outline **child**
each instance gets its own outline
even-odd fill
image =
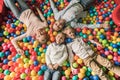
[[[55,80],[60,80],[61,73],[61,69],[62,63],[66,60],[68,55],[67,52],[66,47],[64,43],[65,38],[65,34],[61,33],[58,33],[55,39],[57,41],[55,42],[50,44],[47,49],[46,56],[46,63],[48,67],[48,68],[45,72],[44,76],[44,80],[52,80],[50,79]]]
[[[108,27],[108,24],[92,24],[86,25],[88,24],[77,23],[79,18],[82,17],[86,17],[87,13],[87,12],[82,10],[84,10],[85,7],[86,8],[95,1],[93,0],[71,0],[67,7],[66,6],[63,10],[59,11],[57,9],[53,1],[51,0],[50,1],[51,7],[53,11],[55,19],[56,20],[58,20],[54,23],[53,28],[54,30],[58,31],[62,29],[65,25],[66,23],[71,25],[71,26],[75,28],[75,27],[79,27],[83,28],[81,27],[95,28],[104,27]],[[84,6],[84,8],[82,7]]]
[[[116,74],[120,76],[120,67],[114,66],[110,61],[105,58],[104,58],[101,56],[97,54],[95,54],[91,47],[84,42],[81,37],[76,37],[74,31],[75,30],[69,27],[68,27],[66,28],[65,28],[63,32],[68,36],[66,37],[72,38],[73,40],[72,42],[67,44],[68,51],[69,55],[69,59],[71,66],[72,69],[72,64],[74,60],[73,57],[73,55],[74,57],[73,52],[82,59],[83,59],[84,64],[89,67],[92,68],[93,72],[94,72],[99,76],[101,80],[109,80],[109,79],[105,74],[102,69],[98,66],[98,63],[103,66],[104,66],[115,73]],[[100,44],[92,40],[90,40],[91,42],[96,44],[97,46],[101,46]]]
[[[47,35],[44,28],[48,26],[47,22],[41,12],[38,8],[36,8],[40,16],[41,20],[35,15],[31,9],[29,9],[29,8],[23,0],[17,0],[17,3],[18,1],[20,8],[21,6],[21,10],[18,10],[18,9],[15,4],[14,0],[4,0],[6,6],[11,9],[11,10],[15,16],[17,18],[25,24],[26,24],[27,28],[27,29],[26,33],[15,38],[11,41],[14,46],[16,49],[18,53],[24,53],[23,50],[21,50],[17,43],[18,40],[22,40],[24,37],[31,36],[35,36],[36,38],[41,44],[46,43],[47,39]]]

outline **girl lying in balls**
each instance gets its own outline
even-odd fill
[[[81,37],[76,37],[75,34],[74,29],[69,27],[66,27],[63,32],[65,33],[68,38],[72,38],[73,41],[67,44],[68,51],[69,55],[69,59],[71,66],[72,70],[73,68],[72,69],[72,64],[74,61],[73,56],[74,58],[73,51],[78,57],[79,55],[79,58],[83,59],[84,64],[89,67],[93,70],[93,72],[99,76],[101,80],[108,80],[111,78],[107,77],[107,76],[100,67],[99,65],[101,65],[105,67],[109,70],[110,70],[119,76],[120,76],[120,67],[116,66],[113,65],[110,61],[103,57],[97,54],[95,54],[91,47],[84,42]],[[91,43],[95,43],[97,46],[101,46],[102,47],[99,43],[94,41],[95,40],[90,40]]]
[[[16,49],[18,53],[24,54],[23,53],[25,52],[21,49],[20,48],[17,43],[17,41],[21,40],[25,37],[30,36],[35,36],[36,38],[41,44],[46,43],[47,39],[48,39],[47,36],[45,29],[47,27],[48,27],[47,21],[46,20],[39,9],[37,8],[36,8],[39,14],[41,19],[38,18],[30,8],[29,10],[29,8],[25,2],[23,1],[25,0],[17,0],[17,3],[18,1],[20,8],[21,6],[21,10],[19,10],[15,4],[14,0],[4,0],[6,7],[7,7],[12,11],[16,18],[23,22],[27,27],[27,29],[26,33],[17,37],[12,40],[12,43]]]

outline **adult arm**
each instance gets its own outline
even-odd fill
[[[60,58],[60,59],[57,63],[60,65],[62,65],[65,60],[67,59],[68,55],[67,50],[65,45],[64,48],[63,52],[64,51],[62,58]]]

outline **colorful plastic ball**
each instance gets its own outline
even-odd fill
[[[40,63],[36,60],[34,62],[35,67],[36,66]]]
[[[94,77],[93,75],[93,80],[99,80],[99,78],[96,74]]]
[[[0,52],[0,58],[4,57],[6,55],[2,52]]]
[[[9,63],[8,62],[8,59],[4,59],[3,62],[5,64]]]
[[[81,79],[83,79],[85,77],[85,73],[78,73],[78,77]]]
[[[62,80],[67,80],[65,76],[62,76]]]
[[[12,78],[8,75],[7,74],[4,78],[4,80],[11,80]]]
[[[76,75],[72,77],[72,80],[78,80],[78,76]]]
[[[43,71],[47,70],[47,66],[46,65],[42,65],[41,67],[41,71],[42,69]]]
[[[0,67],[0,73],[4,72],[3,71],[2,67],[1,69]]]
[[[90,78],[87,77],[83,78],[83,80],[90,80],[88,79]]]
[[[65,75],[68,76],[70,75],[70,70],[65,70]]]
[[[2,33],[6,36],[8,36],[10,34],[6,31],[5,31]]]
[[[44,72],[41,70],[39,70],[38,73],[38,75],[43,75]]]
[[[44,80],[44,77],[43,76],[39,76],[38,79],[39,80]]]
[[[36,71],[34,70],[31,71],[31,76],[35,76],[36,75]]]
[[[24,73],[23,72],[20,76],[21,79],[25,79],[26,76],[28,76]]]
[[[10,71],[9,70],[5,70],[4,73],[5,75],[9,75],[10,73]]]
[[[74,62],[72,65],[75,69],[76,68],[78,67],[78,64]]]

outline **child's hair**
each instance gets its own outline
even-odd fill
[[[66,34],[62,32],[60,32],[56,35],[61,34],[65,37],[66,37]]]
[[[62,32],[65,33],[66,31],[66,30],[70,29],[75,32],[75,29],[69,26],[68,26],[64,28]]]

